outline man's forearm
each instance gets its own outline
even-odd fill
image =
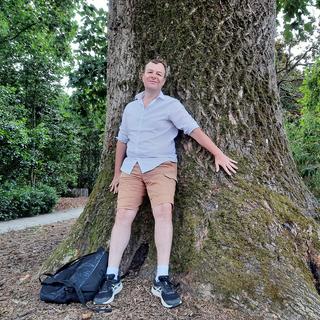
[[[115,162],[114,173],[116,175],[120,174],[120,169],[126,154],[127,145],[124,143],[120,141],[117,141],[116,148]]]
[[[222,152],[213,142],[200,128],[195,128],[190,135],[191,137],[197,141],[200,145],[206,149],[212,154],[215,156],[222,153]]]

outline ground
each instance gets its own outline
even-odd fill
[[[87,310],[80,304],[61,305],[45,303],[39,300],[39,294],[40,286],[37,276],[40,267],[54,249],[66,236],[75,220],[43,226],[29,228],[21,231],[13,231],[0,235],[0,292],[0,319],[61,320],[92,319],[144,319],[167,320],[171,319],[249,320],[248,316],[242,316],[239,312],[216,305],[209,301],[197,300],[182,292],[183,303],[180,307],[170,310],[161,306],[159,300],[150,293],[151,281],[128,277],[123,280],[124,288],[112,305],[112,313],[100,314],[95,314]]]

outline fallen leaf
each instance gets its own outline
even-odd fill
[[[29,274],[28,274],[24,276],[20,278],[19,277],[19,282],[22,283],[29,281],[31,279],[31,275]]]
[[[91,319],[92,315],[92,313],[86,313],[82,314],[82,315],[81,319],[84,320],[86,320]]]

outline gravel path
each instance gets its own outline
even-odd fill
[[[15,230],[22,230],[31,227],[42,225],[50,224],[75,218],[78,218],[82,212],[88,200],[88,197],[69,198],[63,197],[65,198],[60,198],[58,202],[51,213],[35,216],[22,218],[8,221],[0,222],[0,234]]]
[[[0,222],[0,234],[5,233],[10,231],[23,230],[27,228],[42,225],[52,224],[58,222],[69,220],[74,218],[78,218],[82,212],[84,208],[80,207],[81,208],[73,208],[66,210],[60,211],[56,211],[48,214],[44,214],[37,216],[22,218],[4,222]]]

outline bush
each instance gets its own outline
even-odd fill
[[[51,212],[58,199],[55,189],[46,185],[42,185],[34,188],[27,186],[12,186],[8,188],[4,189],[0,189],[0,221],[4,221],[18,218],[38,215],[46,213]]]
[[[301,90],[303,97],[300,101],[302,107],[300,111],[301,115],[298,121],[294,121],[287,123],[286,127],[289,139],[289,143],[300,173],[306,183],[317,198],[320,199],[320,115],[320,57],[312,67],[306,70],[305,77]]]

